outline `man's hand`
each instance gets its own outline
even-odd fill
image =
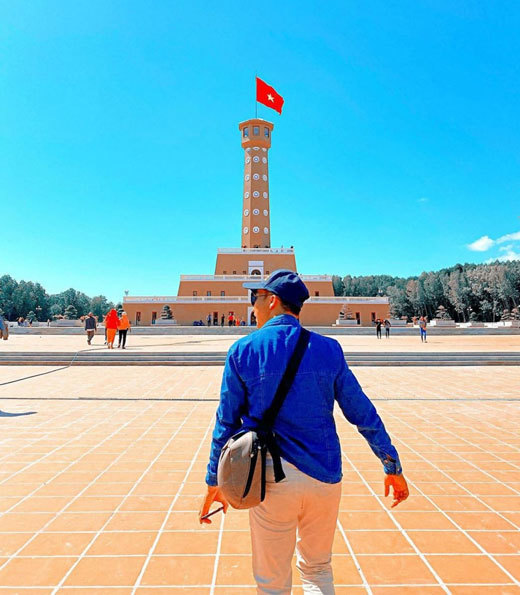
[[[395,475],[389,474],[385,476],[384,486],[385,484],[385,498],[389,495],[391,486],[393,489],[393,497],[394,499],[391,508],[393,508],[403,501],[408,498],[409,494],[407,483],[403,475]]]
[[[211,519],[202,519],[202,517],[209,513],[211,506],[213,502],[220,502],[224,508],[223,512],[226,513],[228,508],[229,504],[224,496],[221,491],[219,487],[215,486],[207,486],[207,493],[203,502],[201,509],[199,513],[199,520],[200,524],[211,524]]]

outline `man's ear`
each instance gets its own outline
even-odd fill
[[[269,305],[269,310],[273,310],[276,307],[277,301],[279,298],[275,295],[274,294],[270,296]]]

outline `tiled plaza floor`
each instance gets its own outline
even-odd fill
[[[393,335],[388,339],[377,340],[375,334],[366,336],[362,335],[334,335],[334,339],[338,340],[346,352],[394,352],[399,351],[425,353],[462,351],[466,352],[485,351],[489,352],[506,351],[520,352],[520,334],[494,335],[429,335],[427,343],[421,343],[418,328],[415,333],[407,335]],[[127,351],[138,352],[152,351],[157,352],[197,352],[226,351],[240,336],[223,335],[219,336],[202,334],[192,335],[143,335],[129,333],[127,344]],[[94,336],[92,346],[88,347],[85,334],[65,335],[26,335],[11,333],[9,341],[0,343],[0,352],[40,352],[44,351],[53,352],[85,350],[103,353],[109,353],[103,343],[103,333]]]
[[[1,383],[44,371],[52,373],[0,387],[0,594],[124,594],[254,594],[246,513],[232,510],[209,526],[199,526],[197,519],[222,368],[72,368],[56,371],[23,367],[2,367]],[[383,496],[381,466],[357,432],[340,415],[336,415],[344,456],[343,493],[333,558],[337,593],[403,593],[506,594],[520,593],[520,374],[515,367],[497,368],[359,368],[355,372],[373,398],[399,450],[411,489],[410,499],[391,512]],[[294,593],[301,593],[296,571]],[[100,400],[63,400],[94,397]]]

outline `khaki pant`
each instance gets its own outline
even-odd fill
[[[326,484],[308,476],[286,461],[282,461],[286,479],[276,484],[273,477],[272,462],[268,460],[266,497],[263,503],[249,510],[251,532],[254,576],[257,583],[257,594],[286,595],[291,594],[292,576],[291,561],[296,546],[297,565],[302,581],[304,593],[331,595],[335,593],[331,563],[331,554],[341,494],[341,482],[334,484]]]

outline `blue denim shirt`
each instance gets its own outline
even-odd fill
[[[336,400],[347,420],[356,426],[375,454],[382,462],[386,473],[401,473],[399,457],[374,406],[364,393],[355,377],[346,364],[342,348],[336,340],[311,332],[308,347],[302,360],[298,372],[276,419],[273,428],[282,457],[307,475],[325,483],[338,483],[342,478],[341,450],[333,413]],[[237,341],[229,350],[223,376],[220,401],[217,412],[206,479],[208,485],[217,485],[217,467],[221,449],[230,437],[241,429],[254,429],[271,403],[297,341],[300,327],[299,321],[291,315],[280,315],[268,321],[261,329]]]

